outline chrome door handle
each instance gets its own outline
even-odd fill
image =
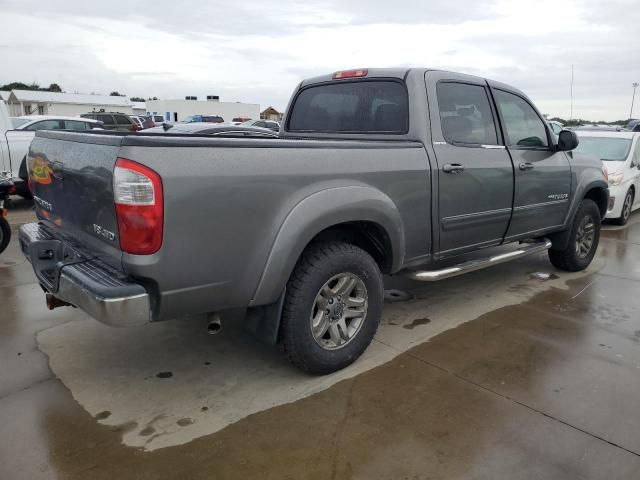
[[[459,164],[445,164],[442,169],[444,173],[456,174],[460,173],[464,171],[464,166],[463,166]]]
[[[527,162],[520,163],[519,168],[519,169],[524,171],[533,169],[534,167],[534,165],[532,163],[528,162]]]

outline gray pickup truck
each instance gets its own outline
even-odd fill
[[[46,294],[49,308],[72,304],[105,324],[124,326],[204,314],[212,318],[229,309],[246,309],[247,328],[263,339],[279,344],[289,359],[305,371],[317,374],[332,372],[353,362],[371,342],[382,314],[384,274],[402,274],[420,281],[434,281],[545,250],[554,266],[571,272],[587,268],[597,250],[601,220],[608,206],[608,182],[600,162],[572,154],[578,140],[574,132],[562,130],[557,141],[539,112],[522,92],[507,85],[482,78],[437,70],[403,68],[344,71],[303,81],[296,87],[278,138],[228,138],[173,134],[38,132],[29,150],[28,167],[39,222],[21,227],[20,244]]]

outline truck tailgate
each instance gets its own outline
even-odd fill
[[[122,137],[64,132],[38,132],[30,147],[27,162],[37,216],[53,233],[88,251],[91,257],[96,257],[120,270],[122,253],[119,248],[118,227],[113,194],[113,173]]]

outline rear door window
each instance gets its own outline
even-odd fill
[[[99,115],[101,114],[95,116],[98,121],[102,121],[105,125],[110,125],[114,124],[113,117],[110,115]]]
[[[70,130],[84,130],[88,129],[88,125],[86,122],[69,120],[65,120],[65,129]]]
[[[323,84],[306,88],[299,93],[293,106],[288,123],[288,131],[343,133],[367,133],[402,134],[408,132],[408,101],[406,88],[402,82],[389,80],[362,80],[358,81]]]
[[[498,145],[497,133],[492,112],[485,87],[468,84],[447,82],[437,84],[437,93],[439,112],[443,136],[447,142],[454,144],[487,145]]]
[[[115,118],[117,124],[122,125],[130,125],[132,124],[132,120],[127,117],[123,115],[114,115],[114,119]]]
[[[25,130],[33,131],[46,130],[52,130],[63,129],[62,121],[57,120],[46,120],[37,122],[25,128]]]

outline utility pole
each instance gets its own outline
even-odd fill
[[[572,63],[571,68],[571,74],[570,95],[570,116],[569,120],[572,120],[573,116],[573,94],[574,74],[574,66]]]
[[[632,119],[633,117],[633,112],[636,89],[640,85],[638,82],[634,82],[632,85],[633,89],[633,94],[632,99],[630,112],[629,119]]]

